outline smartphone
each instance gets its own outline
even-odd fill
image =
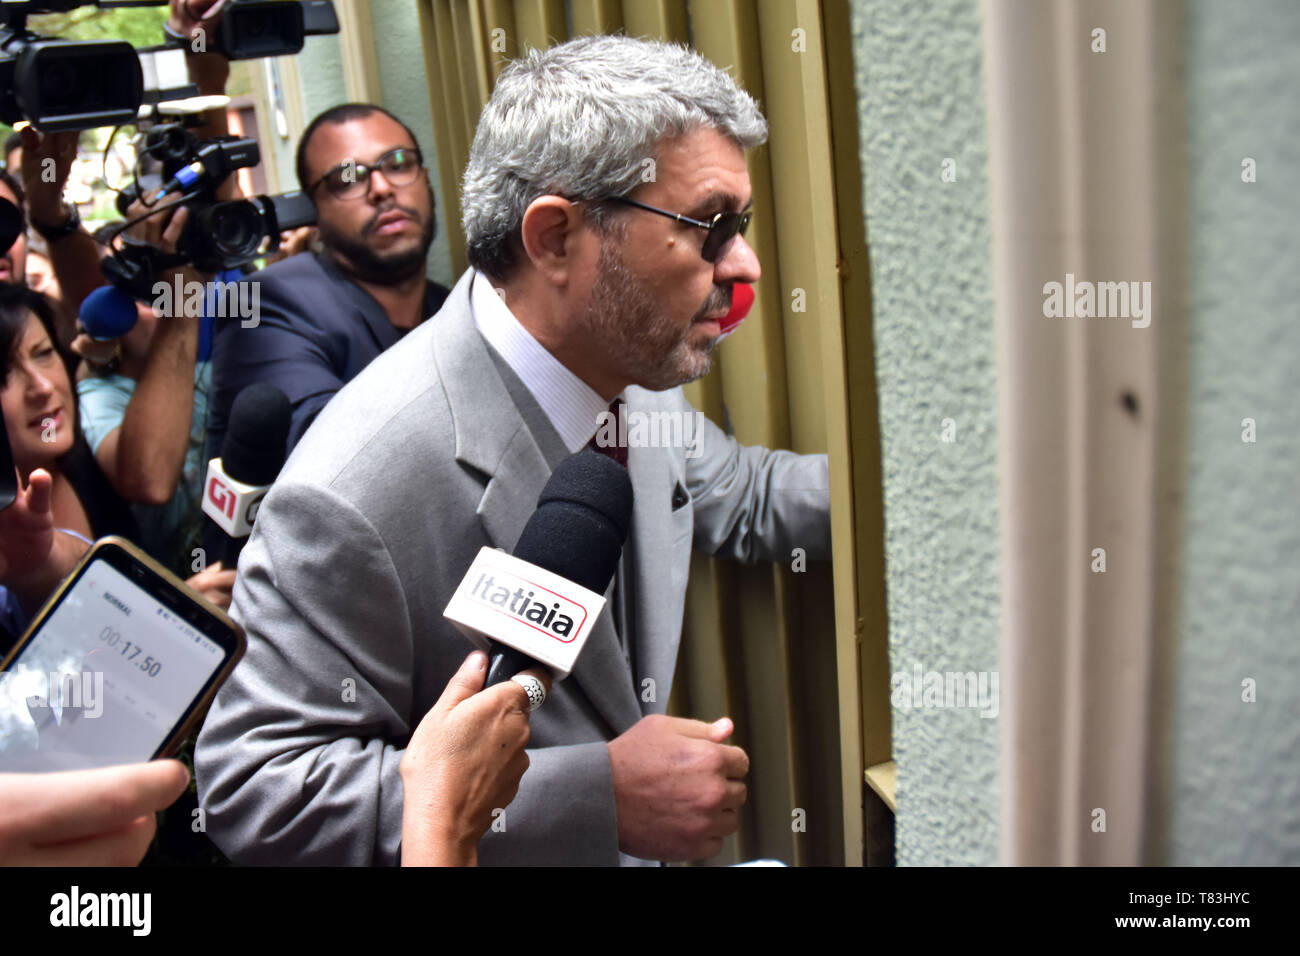
[[[247,643],[241,627],[127,540],[109,536],[96,542],[37,615],[23,637],[0,664],[0,773],[73,770],[147,761],[175,753],[243,654]]]

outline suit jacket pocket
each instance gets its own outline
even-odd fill
[[[671,508],[674,513],[679,511],[690,503],[691,499],[689,494],[681,482],[679,481],[675,483],[671,496]]]

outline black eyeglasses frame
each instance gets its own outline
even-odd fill
[[[348,201],[360,198],[368,193],[371,173],[377,169],[395,186],[404,186],[414,182],[423,166],[423,157],[418,147],[408,146],[399,146],[385,152],[372,163],[359,163],[349,160],[332,167],[305,190],[306,195],[312,196],[317,188],[333,175],[343,169],[348,168],[350,164],[355,168],[357,176],[355,183],[363,187],[353,195],[344,196],[331,187],[327,187],[331,195],[342,201]],[[382,169],[383,164],[395,153],[410,152],[416,157],[415,174],[405,182],[394,182],[391,176]]]
[[[748,209],[739,212],[729,211],[716,213],[709,221],[703,221],[624,197],[609,197],[607,201],[620,203],[653,212],[691,226],[704,229],[709,233],[705,240],[701,250],[702,257],[711,264],[716,262],[723,248],[735,237],[744,235],[752,217],[752,210]]]

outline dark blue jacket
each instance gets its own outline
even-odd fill
[[[325,404],[379,354],[398,341],[405,332],[393,326],[379,303],[337,269],[327,256],[303,253],[278,262],[242,281],[260,283],[257,324],[245,328],[239,316],[219,319],[214,339],[207,449],[208,458],[219,457],[233,401],[243,388],[260,380],[274,385],[287,395],[293,408],[288,450],[292,450]],[[439,311],[449,290],[431,281],[427,285],[423,314],[426,319]]]

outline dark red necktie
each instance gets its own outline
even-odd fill
[[[627,470],[628,465],[628,456],[626,444],[626,437],[622,429],[621,409],[624,404],[622,399],[617,398],[610,403],[609,410],[613,417],[612,428],[604,424],[599,427],[588,443],[589,447],[615,461]],[[608,439],[612,433],[614,439],[611,443]]]

